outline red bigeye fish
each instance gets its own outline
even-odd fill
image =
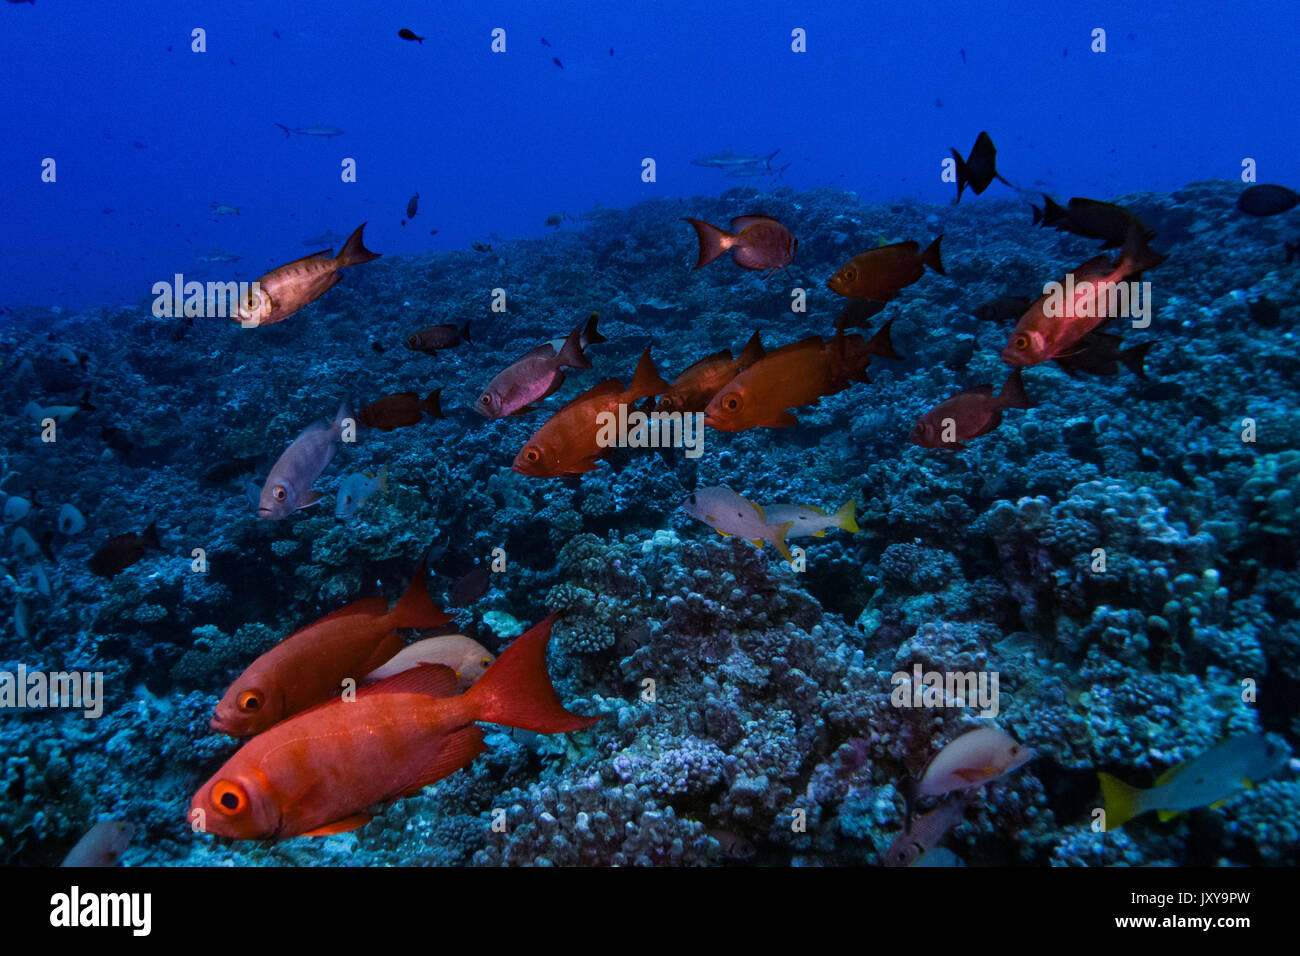
[[[599,439],[605,427],[601,421],[602,413],[615,414],[620,405],[631,406],[641,399],[661,394],[670,387],[656,372],[648,347],[640,358],[630,385],[626,387],[617,379],[606,380],[578,396],[550,417],[533,435],[515,457],[513,467],[515,471],[532,477],[547,478],[581,474],[595,469],[599,459],[610,452],[611,448],[602,446]]]
[[[764,215],[747,215],[731,219],[731,233],[699,219],[684,217],[695,229],[699,243],[698,269],[714,261],[726,251],[731,251],[734,262],[743,268],[756,271],[768,271],[768,275],[791,264],[799,242],[778,220]]]
[[[963,450],[966,442],[995,430],[1001,424],[1004,410],[1011,408],[1026,409],[1031,408],[1018,368],[1009,375],[1001,392],[994,394],[992,384],[986,384],[965,390],[946,400],[924,415],[913,427],[910,437],[910,442],[924,447]]]
[[[255,660],[228,688],[215,709],[211,729],[238,738],[259,734],[283,720],[340,694],[343,680],[350,677],[359,684],[366,675],[401,652],[404,645],[394,628],[438,627],[452,619],[434,605],[426,589],[424,562],[417,568],[401,601],[390,611],[384,598],[374,597],[356,601],[294,633]]]
[[[703,412],[714,395],[742,370],[752,365],[766,354],[759,338],[759,333],[755,331],[737,359],[728,349],[708,356],[696,362],[687,368],[674,379],[668,391],[658,397],[655,409],[659,411],[693,413]]]
[[[547,672],[545,654],[555,614],[520,636],[467,692],[457,696],[455,673],[441,665],[423,665],[359,690],[353,702],[337,698],[289,719],[249,741],[193,795],[190,823],[213,834],[238,839],[273,839],[344,832],[363,826],[372,818],[365,808],[411,795],[469,764],[485,748],[479,721],[544,733],[565,733],[592,727],[600,718],[573,714],[563,708]]]
[[[259,497],[258,514],[261,519],[280,520],[297,510],[317,503],[324,495],[311,487],[335,455],[337,441],[342,437],[345,425],[353,420],[349,403],[345,398],[332,422],[320,421],[309,426],[286,448],[270,471]]]
[[[1132,223],[1121,254],[1113,264],[1104,254],[1088,260],[1039,297],[1019,320],[1001,354],[1003,361],[1018,368],[1035,365],[1072,352],[1086,335],[1111,318],[1112,290],[1116,284],[1162,263],[1167,257],[1152,251],[1146,244],[1137,223]],[[1129,301],[1126,294],[1121,301]]]
[[[376,259],[380,256],[366,249],[362,240],[363,222],[350,236],[337,256],[330,257],[330,249],[284,264],[257,279],[257,291],[250,290],[247,299],[240,302],[233,319],[248,327],[264,326],[284,320],[320,297],[340,281],[342,269]]]
[[[475,404],[475,410],[486,418],[494,419],[531,412],[537,408],[535,404],[557,391],[565,381],[564,368],[586,369],[592,366],[584,354],[587,345],[607,341],[596,329],[598,315],[594,312],[583,327],[575,328],[568,338],[541,344],[529,351],[493,378]]]
[[[927,266],[942,275],[946,275],[940,253],[941,235],[922,251],[917,241],[907,241],[877,247],[857,255],[839,269],[827,282],[828,288],[845,297],[887,302],[897,297],[901,289],[921,279]]]
[[[943,801],[934,809],[911,821],[911,825],[898,834],[882,857],[883,866],[896,867],[910,866],[931,850],[956,826],[963,820],[966,808],[974,801],[969,792],[964,792]]]

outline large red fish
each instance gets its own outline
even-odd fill
[[[403,597],[390,612],[384,597],[367,598],[352,603],[299,630],[256,659],[230,686],[218,704],[210,727],[235,738],[259,734],[283,720],[340,694],[345,677],[358,682],[403,649],[404,644],[393,628],[438,627],[452,619],[434,605],[426,589],[424,562],[418,566]]]
[[[1110,305],[1115,285],[1163,262],[1167,257],[1150,250],[1137,223],[1131,223],[1121,254],[1113,263],[1104,254],[1088,260],[1056,284],[1060,292],[1044,292],[1020,319],[1001,355],[1004,362],[1018,367],[1031,366],[1073,353],[1086,335],[1111,318]]]
[[[630,385],[625,388],[619,379],[611,379],[600,383],[575,398],[552,415],[534,434],[514,458],[513,467],[518,473],[541,478],[577,475],[594,470],[598,460],[613,449],[601,446],[598,439],[603,427],[599,417],[602,413],[616,413],[620,405],[631,406],[641,399],[661,394],[670,387],[656,372],[648,346],[639,361]]]
[[[282,321],[317,299],[339,282],[341,269],[371,261],[380,256],[365,248],[362,236],[364,222],[354,230],[336,257],[329,254],[334,250],[328,250],[295,260],[270,271],[257,280],[258,290],[251,291],[247,301],[240,302],[233,319],[246,327],[264,326]]]
[[[477,722],[488,722],[543,733],[563,733],[589,728],[601,718],[576,715],[564,709],[547,674],[545,656],[554,614],[519,637],[466,693],[457,696],[455,672],[441,665],[421,666],[362,689],[351,703],[337,698],[283,722],[245,744],[191,799],[190,822],[220,836],[247,839],[271,839],[345,832],[365,825],[372,817],[367,808],[408,796],[466,766],[485,748]]]
[[[703,412],[714,395],[743,369],[757,362],[766,353],[756,331],[747,343],[739,357],[733,357],[729,349],[707,356],[688,367],[674,379],[668,391],[658,397],[655,407],[657,411],[692,413]]]

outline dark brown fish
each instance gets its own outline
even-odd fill
[[[892,319],[886,322],[869,340],[858,334],[845,335],[842,329],[838,329],[836,334],[824,349],[829,359],[833,382],[840,384],[851,381],[867,382],[866,370],[872,357],[900,360],[892,344],[891,331]]]
[[[424,38],[415,34],[413,31],[407,28],[403,28],[398,31],[398,36],[405,40],[419,42],[421,45]]]
[[[1013,319],[1017,319],[1025,313],[1035,301],[1033,297],[1004,296],[990,301],[974,309],[971,313],[975,318],[985,321],[1007,321]]]
[[[124,458],[128,457],[135,446],[128,433],[119,427],[113,426],[101,428],[101,436],[106,444]]]
[[[1123,341],[1121,336],[1110,333],[1094,331],[1084,336],[1073,352],[1055,357],[1055,363],[1073,377],[1081,373],[1103,376],[1118,374],[1120,365],[1124,365],[1140,378],[1146,379],[1144,363],[1153,342],[1145,342],[1127,349],[1122,348]]]
[[[419,193],[417,192],[408,202],[406,208],[406,216],[408,220],[412,219],[416,216],[418,209]]]
[[[916,241],[907,241],[878,247],[857,255],[838,270],[826,283],[831,290],[842,296],[886,302],[896,297],[902,289],[923,277],[926,265],[938,273],[946,275],[940,256],[941,233],[923,252]]]
[[[1105,240],[1102,249],[1122,248],[1131,226],[1136,226],[1144,241],[1148,242],[1155,237],[1155,231],[1146,226],[1135,214],[1119,205],[1075,196],[1069,200],[1068,208],[1060,206],[1044,193],[1045,204],[1043,210],[1033,205],[1033,224],[1043,227],[1051,226],[1057,229],[1087,238]]]
[[[1245,189],[1238,198],[1237,207],[1242,211],[1252,216],[1261,217],[1276,215],[1287,211],[1300,204],[1300,194],[1284,186],[1273,184],[1258,184]]]
[[[457,579],[449,592],[449,604],[453,607],[462,608],[474,604],[488,592],[492,576],[491,564],[487,560],[477,559],[474,565]]]
[[[654,408],[659,411],[691,413],[703,412],[714,395],[742,370],[752,365],[766,354],[759,338],[759,333],[755,331],[738,358],[734,358],[730,350],[720,351],[695,362],[675,378],[668,391],[659,396]]]
[[[555,65],[562,70],[564,68],[562,63],[558,57],[553,57],[552,60]]]
[[[408,337],[404,344],[409,350],[420,351],[431,355],[441,350],[453,348],[464,342],[473,344],[470,335],[470,324],[468,320],[463,327],[458,329],[454,324],[442,324],[420,330]]]
[[[842,330],[848,328],[868,328],[870,319],[885,309],[888,303],[865,299],[851,301],[844,306],[835,324],[835,330]]]
[[[992,431],[1001,424],[1004,410],[1011,408],[1027,409],[1031,407],[1018,368],[1010,374],[1001,392],[995,394],[991,383],[962,391],[946,400],[923,416],[915,425],[910,436],[910,442],[924,447],[954,450],[963,450],[966,442]]]
[[[444,389],[440,388],[430,393],[427,398],[421,400],[416,392],[396,393],[377,400],[363,407],[358,414],[358,420],[366,426],[385,432],[398,428],[416,425],[422,421],[422,412],[439,419],[445,418],[440,407],[440,392]]]
[[[1012,185],[996,171],[996,149],[987,131],[982,131],[978,136],[967,159],[963,160],[956,148],[950,149],[956,162],[956,169],[958,189],[957,202],[968,185],[976,195],[981,194],[995,178],[1007,185]]]
[[[776,219],[763,215],[746,215],[732,219],[730,232],[698,219],[684,217],[695,229],[699,243],[699,253],[696,270],[709,264],[730,249],[734,263],[744,268],[755,271],[768,271],[769,275],[791,263],[797,250],[798,240]]]
[[[706,830],[706,834],[718,842],[724,857],[735,860],[746,860],[752,858],[757,852],[755,846],[748,840],[730,831],[715,828]]]
[[[1284,241],[1285,255],[1286,255],[1285,264],[1291,264],[1296,258],[1300,258],[1300,239],[1295,242]]]
[[[148,550],[161,550],[155,521],[142,533],[128,533],[112,537],[100,547],[88,562],[89,569],[96,575],[110,578],[122,572],[143,558]]]

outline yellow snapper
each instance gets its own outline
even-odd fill
[[[786,538],[814,536],[819,537],[825,536],[827,530],[838,528],[853,533],[859,533],[860,529],[855,520],[856,500],[852,498],[831,514],[816,506],[782,503],[770,505],[764,510],[768,524],[778,525],[790,521],[792,526]]]
[[[762,547],[765,541],[770,541],[787,562],[793,561],[785,541],[794,523],[791,519],[777,525],[769,523],[761,506],[725,487],[717,486],[699,489],[691,494],[682,507],[691,516],[707,524],[724,536],[736,535],[751,541],[755,546]]]
[[[265,274],[257,280],[258,289],[249,291],[247,298],[240,302],[233,319],[248,327],[264,326],[284,320],[320,297],[340,280],[340,269],[374,260],[380,256],[364,248],[362,236],[364,222],[350,236],[337,256],[331,256],[332,248],[292,261]]]

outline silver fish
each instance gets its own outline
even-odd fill
[[[779,149],[765,157],[737,154],[728,148],[724,151],[690,161],[692,165],[717,168],[732,168],[750,166],[761,166],[770,168],[772,158],[779,153]]]
[[[350,408],[350,404],[345,398],[332,422],[320,421],[308,426],[281,455],[271,470],[259,496],[258,517],[269,520],[280,520],[297,510],[318,503],[323,493],[311,487],[336,453],[336,443],[341,437],[346,424],[355,427],[355,420]]]
[[[335,517],[349,521],[359,512],[369,498],[377,492],[383,493],[387,491],[386,465],[382,465],[378,474],[374,476],[358,472],[346,477],[338,489],[336,500]]]

